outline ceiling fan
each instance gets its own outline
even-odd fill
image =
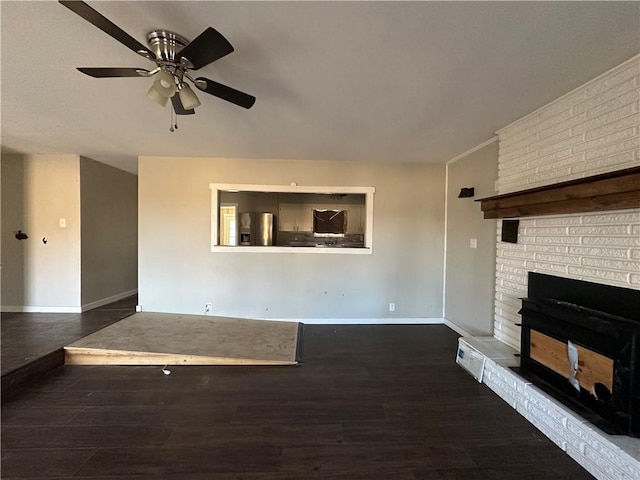
[[[249,109],[254,105],[256,98],[251,95],[203,77],[192,78],[190,71],[199,69],[233,52],[233,47],[224,36],[210,26],[191,42],[176,33],[166,30],[153,30],[147,36],[147,48],[97,11],[83,1],[59,1],[61,4],[103,31],[136,53],[154,62],[157,66],[151,70],[141,68],[119,67],[79,67],[78,71],[95,78],[134,77],[155,77],[154,82],[148,92],[147,97],[164,107],[170,98],[173,110],[177,115],[193,115],[200,102],[186,80],[188,80],[200,90],[234,104]]]

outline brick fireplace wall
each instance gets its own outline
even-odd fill
[[[502,194],[618,170],[640,165],[640,56],[637,56],[497,132],[499,140],[498,194]],[[521,218],[520,222],[518,244],[500,242],[501,224],[498,220],[496,263],[494,337],[519,349],[520,298],[527,294],[527,273],[531,271],[640,290],[640,209],[586,214]]]

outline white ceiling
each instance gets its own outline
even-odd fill
[[[249,111],[195,90],[203,103],[194,116],[179,116],[179,130],[170,134],[170,111],[146,99],[150,78],[94,79],[79,73],[75,66],[154,67],[152,63],[137,55],[57,2],[1,1],[1,62],[2,152],[75,153],[134,172],[138,155],[151,155],[407,162],[444,162],[490,139],[496,130],[560,96],[640,52],[640,2],[412,2],[170,1],[106,2],[92,0],[88,3],[143,44],[148,32],[162,27],[192,39],[210,25],[222,33],[235,48],[235,52],[205,67],[196,73],[257,96],[256,105]]]

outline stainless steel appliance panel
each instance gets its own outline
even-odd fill
[[[270,246],[274,244],[274,215],[271,213],[256,213],[256,230],[255,245],[264,246]]]

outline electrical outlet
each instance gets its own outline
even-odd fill
[[[210,312],[212,309],[212,302],[211,304],[210,302],[205,304],[205,313]]]
[[[471,238],[470,241],[470,248],[474,248],[473,249],[477,248],[477,239],[475,238]]]
[[[394,303],[389,303],[389,310],[390,312],[394,312],[396,307],[396,304]]]

